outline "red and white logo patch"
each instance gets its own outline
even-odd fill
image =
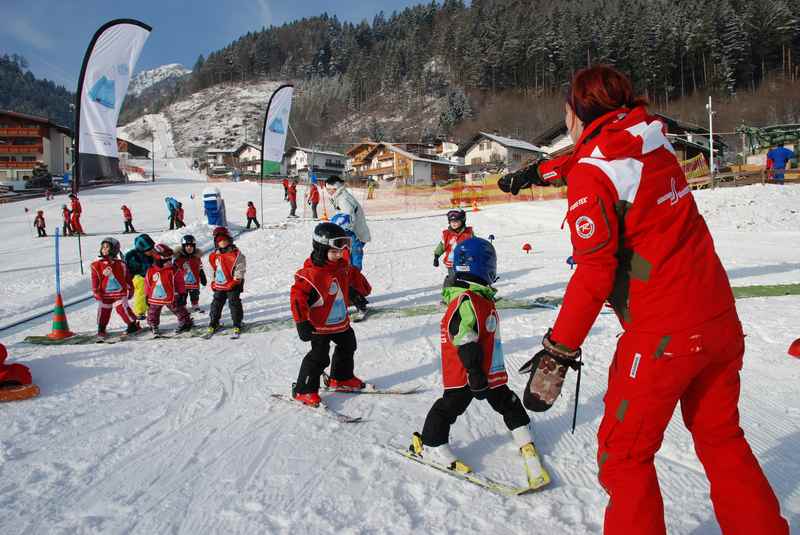
[[[583,239],[588,239],[592,237],[595,233],[596,226],[593,220],[589,217],[584,215],[580,217],[576,220],[575,225],[576,232],[579,237]]]

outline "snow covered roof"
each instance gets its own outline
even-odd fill
[[[236,148],[232,148],[218,149],[212,148],[206,150],[207,155],[208,154],[227,153],[235,153],[237,149]]]
[[[426,157],[415,154],[405,150],[391,143],[384,142],[379,144],[386,146],[390,150],[399,154],[409,159],[416,161],[448,165],[456,165],[456,163],[449,160],[432,157]]]
[[[347,156],[343,154],[331,151],[326,151],[301,147],[294,146],[287,150],[287,154],[297,151],[302,151],[307,153],[311,153],[332,156],[340,158],[347,158]]]
[[[477,143],[478,143],[481,138],[486,138],[496,142],[505,147],[534,152],[545,152],[542,148],[525,141],[505,137],[494,134],[490,134],[485,132],[479,132],[468,142],[461,146],[459,148],[454,155],[462,157],[465,156],[469,149]]]

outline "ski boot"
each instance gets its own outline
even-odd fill
[[[140,331],[141,327],[138,321],[134,321],[129,324],[128,325],[126,329],[126,334],[131,335],[129,334],[134,334]]]
[[[159,337],[161,333],[160,334],[160,330],[158,326],[151,326],[150,329],[153,336],[155,338]]]
[[[237,339],[240,337],[241,333],[241,328],[239,327],[234,327],[232,331],[231,338],[233,339]]]
[[[96,335],[96,340],[99,342],[105,341],[108,337],[108,335],[106,331],[98,331]]]
[[[354,376],[349,379],[341,380],[330,377],[327,380],[326,386],[331,390],[346,391],[355,391],[364,389],[366,385],[362,380]]]
[[[416,431],[412,436],[412,442],[409,450],[413,453],[421,458],[446,467],[451,470],[464,474],[472,473],[472,469],[467,465],[458,459],[452,451],[448,443],[443,444],[437,447],[423,446],[422,436]]]
[[[526,473],[530,487],[536,489],[546,486],[550,483],[550,478],[549,474],[542,464],[533,442],[528,426],[524,425],[511,431],[512,437],[515,444],[518,448],[525,464]]]
[[[292,398],[306,405],[314,407],[318,407],[321,403],[321,399],[318,393],[319,392],[299,393],[296,392],[296,383],[293,383],[292,388]]]
[[[176,334],[180,334],[186,332],[190,332],[194,325],[191,321],[189,321],[184,324],[179,326],[174,332]]]

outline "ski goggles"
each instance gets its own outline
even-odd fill
[[[448,221],[460,221],[464,219],[465,217],[465,213],[459,210],[451,210],[447,212],[447,217]]]
[[[314,241],[321,244],[337,250],[351,249],[352,245],[352,241],[350,237],[340,237],[330,238],[320,237],[315,235],[313,238]]]

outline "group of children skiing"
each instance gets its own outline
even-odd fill
[[[191,303],[192,311],[202,312],[199,306],[200,287],[208,283],[202,264],[202,255],[193,236],[187,234],[182,237],[180,246],[174,249],[163,243],[156,244],[148,234],[141,234],[135,239],[133,248],[120,259],[120,243],[110,236],[102,240],[98,259],[92,263],[92,291],[98,303],[98,340],[106,339],[111,310],[115,309],[127,327],[126,334],[133,334],[142,329],[138,321],[146,318],[149,327],[154,336],[160,336],[160,316],[164,306],[178,318],[177,334],[188,331],[194,326],[187,304]],[[213,234],[215,249],[208,258],[214,275],[210,285],[213,292],[209,324],[206,333],[211,336],[219,327],[219,322],[224,304],[228,302],[233,322],[233,337],[240,334],[243,314],[240,296],[243,289],[245,270],[245,257],[234,244],[232,236],[225,227],[217,227]],[[133,307],[128,301],[133,299]]]
[[[487,401],[503,419],[526,464],[531,485],[544,486],[550,478],[540,462],[529,431],[530,420],[518,396],[508,387],[493,284],[497,279],[496,254],[490,241],[476,237],[472,227],[466,226],[466,214],[462,209],[447,212],[448,224],[434,253],[434,266],[438,267],[441,256],[448,271],[443,284],[442,299],[446,306],[440,327],[443,394],[431,407],[420,432],[412,434],[410,453],[459,473],[470,473],[472,469],[459,459],[449,446],[449,430],[474,399]],[[358,344],[351,324],[350,305],[363,314],[372,288],[362,272],[363,243],[358,240],[348,214],[338,213],[328,222],[319,223],[313,231],[311,253],[295,275],[290,294],[290,305],[299,338],[311,346],[301,362],[296,382],[292,386],[292,399],[316,407],[322,402],[319,393],[323,376],[327,390],[354,392],[369,386],[355,374],[354,355]],[[139,320],[145,318],[154,336],[159,336],[161,309],[168,308],[178,319],[177,333],[188,331],[194,326],[188,306],[198,313],[201,286],[209,284],[195,238],[187,233],[175,249],[142,233],[122,260],[119,242],[111,237],[102,240],[99,257],[92,265],[92,289],[98,304],[98,339],[105,339],[112,310],[127,324],[127,334],[141,330]],[[218,227],[213,232],[214,250],[210,255],[212,300],[206,336],[212,336],[219,328],[223,307],[228,302],[235,338],[240,334],[243,320],[242,296],[247,262],[226,227]],[[260,227],[251,201],[247,210],[248,222]],[[129,210],[123,205],[127,232],[133,228]]]

